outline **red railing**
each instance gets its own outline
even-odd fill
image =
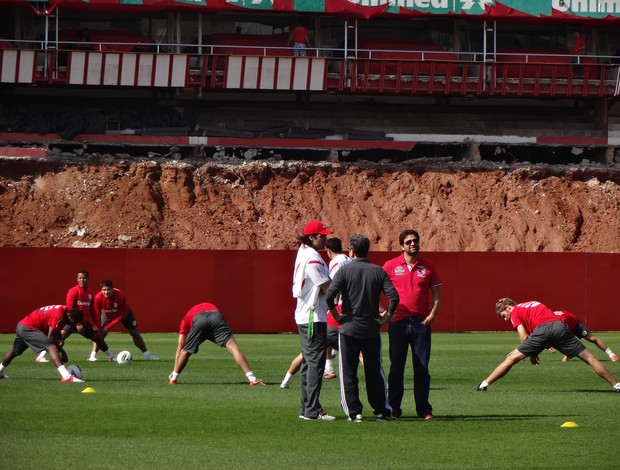
[[[27,83],[51,86],[143,86],[188,87],[204,90],[233,89],[239,81],[229,80],[229,74],[239,74],[251,62],[258,75],[270,73],[275,76],[284,71],[291,76],[291,88],[274,87],[273,89],[299,91],[297,83],[305,81],[299,74],[307,74],[308,91],[366,94],[508,96],[590,97],[617,96],[620,91],[619,65],[590,63],[540,63],[508,61],[484,62],[445,60],[391,60],[368,58],[281,57],[272,55],[262,57],[237,55],[207,54],[196,55],[188,54],[84,51],[30,50],[0,49],[0,76],[2,83]],[[118,81],[106,79],[107,68],[118,67]],[[101,68],[101,81],[92,78],[92,63]],[[89,83],[83,83],[74,79],[81,74],[86,78],[90,74]],[[317,73],[324,75],[317,80]],[[75,67],[84,67],[82,72]],[[313,66],[307,66],[309,60]]]

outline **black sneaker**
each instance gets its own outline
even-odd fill
[[[476,391],[487,391],[487,386],[482,386],[482,381],[477,387]]]
[[[388,415],[381,414],[377,414],[376,417],[376,421],[380,422],[385,421],[392,421],[396,419],[392,414]]]

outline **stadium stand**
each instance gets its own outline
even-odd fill
[[[460,58],[457,54],[445,50],[441,45],[428,41],[417,41],[399,42],[374,40],[360,40],[359,45],[358,59],[369,59],[369,73],[386,73],[390,74],[419,72],[417,73],[428,74],[432,71],[436,74],[458,74]],[[401,63],[395,63],[382,66],[381,61],[388,60]]]
[[[509,78],[526,78],[549,77],[553,75],[566,77],[570,74],[575,75],[581,73],[580,67],[573,67],[575,58],[569,50],[558,48],[537,48],[533,49],[511,48],[500,48],[496,57],[498,65],[498,76]],[[580,65],[589,65],[596,64],[595,58],[583,56],[580,59]]]
[[[231,55],[266,56],[293,56],[293,49],[288,44],[288,35],[284,34],[265,35],[255,34],[214,34],[210,36],[210,45],[214,46],[214,54]]]

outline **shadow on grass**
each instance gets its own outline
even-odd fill
[[[462,415],[446,415],[436,416],[428,422],[439,421],[521,421],[552,417],[560,417],[563,415],[557,414],[524,414],[512,415],[508,414],[496,415]],[[421,418],[415,417],[400,417],[398,421],[423,421]]]

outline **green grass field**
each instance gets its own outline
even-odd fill
[[[10,379],[0,381],[0,469],[123,468],[382,468],[491,468],[575,468],[616,469],[620,464],[620,396],[578,359],[562,364],[560,354],[543,353],[538,368],[524,361],[483,394],[474,389],[519,341],[516,333],[433,334],[431,402],[437,419],[424,421],[414,417],[411,373],[407,378],[403,417],[395,422],[374,422],[371,408],[365,407],[365,422],[352,424],[342,416],[337,380],[325,381],[321,398],[325,409],[339,418],[332,422],[309,422],[298,419],[299,379],[293,379],[290,390],[278,387],[291,359],[300,351],[297,335],[237,335],[238,343],[266,387],[251,387],[226,351],[208,342],[192,357],[177,386],[167,385],[176,347],[175,334],[144,334],[148,348],[162,360],[155,362],[144,361],[127,334],[113,333],[107,337],[114,353],[126,348],[134,354],[134,363],[125,367],[105,362],[87,363],[90,343],[76,335],[65,345],[71,361],[84,368],[86,384],[62,384],[53,364],[36,364],[30,350],[14,360],[7,370]],[[612,363],[601,351],[586,345],[620,379],[620,362]],[[599,334],[615,350],[620,352],[620,331]],[[14,335],[0,335],[0,354],[10,349]],[[575,421],[579,428],[561,428],[566,421]],[[386,336],[384,346],[386,373],[389,365]],[[96,393],[80,393],[89,385]]]

